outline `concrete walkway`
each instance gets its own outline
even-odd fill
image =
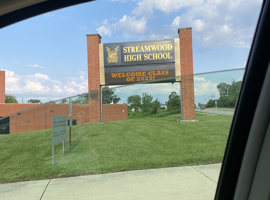
[[[179,167],[156,169],[142,170],[114,173],[109,174],[93,175],[64,178],[45,180],[21,182],[16,183],[0,184],[0,200],[36,200],[40,199],[45,200],[68,200],[72,199],[79,200],[89,199],[94,200],[134,200],[151,200],[182,199],[187,200],[196,199],[205,200],[214,199],[215,191],[220,170],[221,164],[213,164],[209,165],[206,165]]]

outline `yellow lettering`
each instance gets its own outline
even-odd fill
[[[148,54],[144,54],[144,60],[149,60],[150,59],[150,55]]]
[[[144,46],[145,51],[150,51],[149,46]]]
[[[124,55],[124,61],[127,62],[129,61],[128,56],[129,55]]]
[[[152,51],[156,51],[156,46],[155,45],[151,45],[151,47]]]
[[[141,54],[138,54],[137,56],[137,60],[140,61],[142,60]]]
[[[168,44],[167,50],[170,51],[168,50],[172,50],[172,48],[173,48],[171,44]]]
[[[111,73],[111,75],[114,79],[115,78],[117,77],[117,73]]]

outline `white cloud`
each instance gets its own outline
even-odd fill
[[[111,32],[110,28],[103,25],[99,27],[95,30],[101,35],[104,36],[111,36]]]
[[[202,20],[198,19],[193,21],[193,25],[192,26],[195,31],[200,32],[204,30],[204,22]]]
[[[39,80],[49,80],[51,79],[47,76],[49,75],[38,73],[36,73],[31,77],[35,79],[34,80],[38,81]]]
[[[128,37],[137,36],[137,34],[141,34],[141,33],[145,32],[147,20],[143,17],[141,18],[137,18],[133,16],[123,15],[123,17],[117,22],[113,24],[108,24],[108,20],[106,18],[104,21],[102,25],[97,28],[96,27],[96,31],[101,35],[104,36],[111,36],[112,32],[115,31],[120,31],[122,32],[124,37]]]
[[[194,84],[195,96],[203,96],[201,95],[208,96],[217,96],[219,93],[217,89],[217,83],[214,83],[202,77],[194,77]]]
[[[181,22],[181,18],[182,17],[179,16],[175,17],[171,25],[173,28],[179,28]]]
[[[118,29],[125,30],[124,35],[126,35],[126,36],[135,34],[142,33],[145,31],[146,27],[146,19],[144,17],[139,19],[135,19],[137,18],[133,16],[132,17],[125,15],[119,20],[119,22],[115,24],[115,28]]]
[[[38,82],[34,81],[26,80],[25,85],[23,88],[23,91],[26,93],[32,93],[43,94],[41,93],[47,94],[49,91],[49,87],[42,84],[42,82]]]
[[[97,28],[96,29],[97,32],[102,36],[111,36],[112,31],[111,30],[112,27],[109,25],[108,26],[108,21],[106,18],[103,22],[103,25]]]
[[[193,26],[193,38],[198,41],[205,46],[228,46],[236,48],[249,48],[255,28],[257,18],[261,3],[260,0],[255,1],[251,0],[246,1],[242,0],[235,1],[233,0],[220,0],[218,1],[206,0],[203,5],[194,5],[189,8],[181,15],[182,21],[181,25],[184,27]]]
[[[45,69],[47,69],[45,67],[38,64],[28,64],[27,66],[31,68]]]
[[[212,47],[223,46],[237,48],[249,48],[251,43],[262,1],[263,0],[192,0],[188,1],[184,0],[137,0],[137,5],[129,15],[125,15],[116,23],[109,25],[102,25],[97,29],[104,34],[104,35],[110,33],[110,36],[116,29],[121,31],[125,37],[129,37],[136,36],[138,39],[138,33],[140,38],[149,39],[167,38],[168,36],[175,37],[178,28],[193,27],[193,39],[197,41],[206,47]],[[159,24],[159,30],[154,30],[150,27],[146,27],[148,20],[153,18],[153,16],[158,19],[156,15],[156,11],[160,11],[167,14],[173,13],[177,11],[176,15],[170,25]]]
[[[12,94],[16,96],[22,96],[27,99],[39,97],[42,97],[46,99],[57,99],[66,97],[71,96],[82,93],[87,92],[88,88],[88,83],[84,72],[79,72],[78,76],[70,77],[67,81],[63,82],[58,81],[51,78],[46,74],[39,73],[23,75],[14,73],[15,72],[6,70],[6,94]]]

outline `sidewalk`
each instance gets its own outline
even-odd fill
[[[81,176],[66,178],[52,179],[48,180],[32,181],[4,184],[0,184],[0,200],[36,200],[40,199],[45,200],[69,200],[73,199],[80,200],[88,199],[95,200],[113,200],[144,200],[155,199],[153,200],[176,199],[195,199],[205,200],[214,199],[215,191],[220,170],[221,164],[212,164],[210,165],[206,165],[179,167],[156,169],[142,170],[96,175]]]

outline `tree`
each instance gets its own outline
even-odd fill
[[[221,83],[217,85],[217,88],[220,94],[220,97],[223,97],[228,96],[231,86],[230,84],[225,83]]]
[[[133,96],[129,96],[127,100],[128,106],[128,108],[131,109],[129,110],[134,109],[134,111],[139,111],[142,105],[141,102],[141,97],[138,95],[131,95]]]
[[[156,114],[161,107],[161,103],[157,100],[159,99],[157,99],[151,103],[151,112],[152,114]]]
[[[241,85],[242,85],[242,81],[238,81],[238,82],[233,81],[231,84],[223,83],[218,84],[217,87],[218,90],[220,94],[220,98],[216,100],[209,100],[207,103],[207,107],[214,107],[215,105],[215,101],[217,101],[217,105],[220,107],[227,107],[231,108],[235,107],[236,102],[237,100]]]
[[[171,92],[171,93],[168,98],[168,102],[166,102],[167,108],[169,111],[176,110],[174,111],[179,111],[179,113],[181,109],[180,100],[180,96],[175,92]]]
[[[109,104],[113,103],[115,104],[117,103],[122,99],[119,97],[115,94],[114,93],[114,89],[112,89],[107,86],[106,86],[102,88],[102,103],[105,104]]]
[[[148,93],[143,93],[142,96],[142,112],[151,112],[151,105],[153,98],[152,96],[147,94]]]
[[[38,99],[30,99],[26,102],[31,103],[37,104],[42,102]]]
[[[88,93],[84,93],[82,94],[75,96],[77,97],[72,97],[72,104],[88,104],[89,100],[88,102],[89,96],[88,98]],[[65,102],[63,103],[62,101],[63,105]]]
[[[207,108],[214,107],[215,107],[216,104],[214,103],[218,100],[211,99],[207,102],[206,106]]]
[[[18,102],[15,96],[11,95],[6,95],[5,98],[5,103],[18,103]]]

